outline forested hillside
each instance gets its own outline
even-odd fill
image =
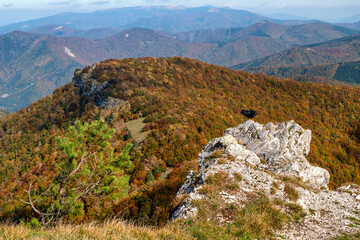
[[[275,67],[268,66],[262,67],[256,67],[251,69],[250,72],[260,72],[264,74],[274,76],[280,78],[290,78],[299,81],[304,81],[322,83],[342,84],[346,83],[353,84],[360,84],[360,61],[353,61],[351,62],[344,62],[328,64],[311,66],[293,67],[289,66]]]
[[[265,74],[278,77],[295,79],[299,81],[323,82],[332,83],[336,82],[355,83],[360,83],[356,76],[359,74],[358,61],[360,52],[359,47],[360,35],[355,35],[317,44],[316,44],[293,48],[273,55],[231,67],[234,69]]]
[[[80,222],[101,219],[113,214],[153,224],[164,224],[179,202],[175,195],[190,169],[196,169],[197,155],[210,139],[220,136],[226,128],[242,123],[247,119],[240,113],[242,109],[255,109],[258,113],[254,120],[262,123],[294,120],[306,129],[311,129],[313,138],[308,159],[311,163],[326,168],[331,174],[330,187],[334,188],[345,182],[353,182],[360,183],[360,171],[358,159],[360,152],[360,123],[358,114],[360,110],[359,88],[305,83],[236,71],[186,58],[176,57],[172,58],[146,58],[117,60],[111,59],[75,72],[74,81],[56,90],[53,95],[46,97],[0,121],[0,219],[12,219],[16,221],[38,216],[26,202],[30,200],[27,192],[31,183],[31,194],[38,197],[52,183],[61,182],[61,165],[68,155],[57,139],[63,139],[76,120],[92,123],[102,118],[115,131],[110,140],[114,158],[120,157],[125,146],[129,143],[133,144],[130,152],[131,168],[118,175],[130,177],[130,189],[127,196],[111,199],[103,198],[98,195],[81,200],[76,212],[69,214],[65,220],[71,222]],[[44,209],[45,204],[40,201],[34,203],[38,209]]]
[[[291,46],[268,37],[256,36],[238,40],[222,45],[215,43],[186,42],[175,39],[165,34],[146,29],[134,28],[122,32],[113,36],[96,40],[71,37],[58,37],[21,32],[13,32],[0,37],[0,63],[0,107],[9,111],[16,111],[27,106],[42,97],[51,94],[53,90],[69,82],[73,72],[77,67],[81,67],[110,58],[151,57],[160,57],[181,56],[194,58],[216,64],[229,66],[266,56],[286,49]]]
[[[311,45],[294,48],[260,59],[239,65],[234,67],[235,69],[250,70],[253,68],[270,66],[275,67],[296,67],[328,64],[344,62],[349,62],[358,60],[360,53],[359,49],[360,35],[351,36],[337,39],[327,42]]]

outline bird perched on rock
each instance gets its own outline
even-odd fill
[[[252,110],[244,110],[244,108],[241,112],[245,117],[249,118],[253,118],[257,115],[256,111]]]

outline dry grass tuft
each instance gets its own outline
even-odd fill
[[[236,172],[233,174],[234,178],[238,181],[241,181],[243,178],[244,177],[240,174],[242,173]]]
[[[227,160],[226,158],[220,158],[217,160],[217,164],[225,164]]]
[[[284,192],[286,193],[290,200],[295,201],[299,198],[299,194],[295,188],[294,185],[287,183],[286,183],[284,188]]]
[[[221,148],[219,148],[215,150],[211,155],[212,158],[222,158],[224,153],[222,152],[225,151]]]
[[[302,219],[306,216],[306,214],[301,206],[297,204],[293,203],[286,203],[287,211],[292,218],[296,221],[298,221]]]
[[[311,188],[303,182],[301,178],[297,177],[285,176],[281,176],[279,179],[288,184],[293,185],[291,186],[301,187],[305,189],[311,190]]]
[[[22,225],[14,225],[4,224],[0,226],[0,238],[5,240],[16,240],[20,239],[33,240],[64,240],[68,239],[74,240],[80,239],[116,239],[131,240],[140,239],[144,240],[161,239],[167,239],[171,240],[182,239],[194,239],[188,232],[182,230],[179,224],[168,224],[167,226],[160,228],[145,226],[136,226],[133,224],[118,220],[110,220],[100,224],[96,223],[77,225],[61,225],[51,228],[39,228],[35,229]]]

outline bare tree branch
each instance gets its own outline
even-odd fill
[[[40,212],[35,206],[34,203],[34,201],[32,201],[31,193],[32,183],[30,183],[29,186],[29,190],[26,190],[24,191],[28,193],[29,202],[23,201],[25,200],[20,199],[21,201],[27,204],[30,204],[33,210],[41,216],[43,217],[44,216],[50,216],[54,214],[48,214]]]

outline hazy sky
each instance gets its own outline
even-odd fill
[[[210,5],[218,7],[226,6],[238,9],[242,9],[264,14],[268,14],[281,13],[327,20],[335,20],[350,17],[360,13],[360,0],[273,0],[269,1],[263,0],[211,0],[209,1],[201,0],[114,0],[0,0],[0,26],[12,22],[17,22],[28,19],[46,16],[65,11],[86,12],[101,9],[132,6],[157,5],[177,6],[181,5],[188,6],[197,6]]]

